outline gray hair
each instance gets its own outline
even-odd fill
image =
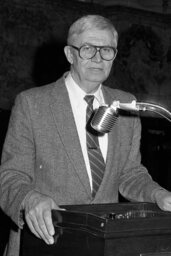
[[[73,44],[78,36],[79,35],[83,33],[85,31],[90,29],[95,28],[102,30],[106,30],[111,31],[114,37],[114,40],[117,45],[118,38],[118,34],[114,26],[110,20],[100,15],[85,15],[74,22],[70,27],[68,34],[67,41],[68,45]]]

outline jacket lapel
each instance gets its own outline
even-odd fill
[[[74,168],[78,175],[80,180],[86,191],[90,196],[91,198],[91,191],[90,187],[89,180],[85,164],[79,139],[74,119],[67,90],[64,81],[64,79],[61,79],[59,83],[55,85],[50,98],[51,100],[50,104],[53,114],[58,133],[59,132],[61,140],[67,153],[69,158],[72,163]]]

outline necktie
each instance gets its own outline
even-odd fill
[[[100,185],[103,178],[104,173],[105,169],[105,164],[99,145],[98,139],[98,135],[96,131],[92,128],[91,128],[90,124],[93,112],[93,106],[94,96],[92,95],[86,95],[85,98],[84,98],[88,105],[87,107],[86,116],[86,124],[87,122],[86,128],[86,132],[87,148],[90,165],[91,170],[92,174],[92,182],[93,186],[92,195],[94,197]]]

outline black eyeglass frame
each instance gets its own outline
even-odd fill
[[[93,45],[85,44],[80,47],[77,47],[73,45],[68,45],[71,47],[77,50],[79,54],[79,56],[80,58],[85,60],[92,59],[97,53],[98,51],[100,54],[101,59],[102,59],[106,61],[110,61],[114,59],[115,59],[116,56],[118,52],[117,48],[110,46],[101,46]],[[81,48],[85,46],[91,46],[95,48],[96,50],[93,56],[89,58],[83,58],[80,54]],[[100,50],[104,48],[109,48],[113,50],[114,54],[113,58],[109,59],[108,60],[103,58],[100,51],[102,51]]]

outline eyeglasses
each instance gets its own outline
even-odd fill
[[[85,60],[91,59],[95,56],[97,52],[99,52],[102,59],[108,61],[109,61],[115,58],[117,54],[117,49],[113,47],[109,46],[98,46],[86,44],[87,45],[83,45],[79,48],[73,45],[68,45],[71,47],[72,47],[78,51],[79,53],[80,58],[84,59]]]

